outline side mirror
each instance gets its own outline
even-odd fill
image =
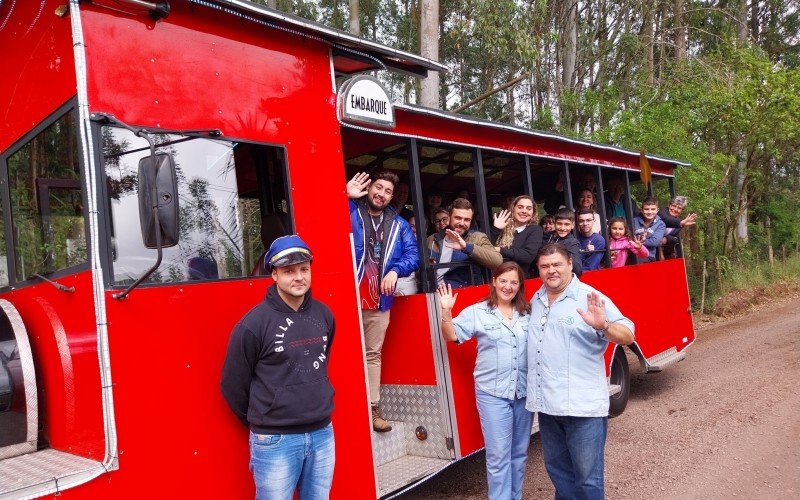
[[[171,154],[160,153],[153,156],[146,156],[139,161],[138,172],[139,188],[138,195],[141,229],[144,246],[148,248],[157,248],[157,231],[161,232],[161,248],[175,246],[179,241],[179,212],[177,184],[175,163]],[[158,218],[157,224],[153,206],[157,206]]]

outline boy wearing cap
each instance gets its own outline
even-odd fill
[[[280,237],[273,242],[264,258],[264,266],[276,282],[269,287],[265,300],[250,310],[234,328],[230,338],[222,373],[221,388],[224,397],[235,414],[250,430],[250,464],[256,487],[256,498],[274,498],[291,499],[296,489],[300,499],[327,499],[332,481],[334,462],[334,440],[330,416],[333,409],[333,389],[327,377],[328,356],[335,329],[334,318],[328,307],[312,298],[310,293],[312,255],[308,246],[296,235]]]
[[[384,171],[376,173],[372,179],[365,173],[358,173],[347,183],[346,187],[350,203],[350,212],[363,324],[370,399],[372,412],[373,429],[381,433],[392,430],[390,423],[382,417],[379,407],[380,393],[381,351],[389,321],[390,313],[398,278],[407,277],[418,268],[418,252],[416,239],[409,225],[390,204],[399,179],[394,173]]]

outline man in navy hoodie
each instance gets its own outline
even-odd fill
[[[394,173],[383,171],[370,176],[365,173],[357,173],[346,185],[349,202],[358,283],[360,296],[373,429],[381,433],[392,429],[389,421],[383,418],[379,408],[380,394],[381,352],[390,319],[390,313],[398,278],[407,277],[418,268],[419,256],[416,239],[408,222],[401,217],[390,203],[400,179]]]
[[[312,255],[308,246],[295,234],[278,238],[273,242],[264,258],[264,266],[276,282],[268,288],[266,299],[249,311],[234,328],[230,338],[222,373],[221,386],[222,393],[233,412],[250,430],[250,462],[256,488],[256,498],[274,498],[291,499],[296,489],[301,500],[327,499],[332,481],[335,454],[333,432],[330,416],[333,409],[333,389],[327,377],[328,356],[335,329],[334,318],[328,307],[312,298],[310,289]]]

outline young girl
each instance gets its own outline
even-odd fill
[[[609,222],[609,228],[610,242],[609,249],[611,252],[611,267],[613,268],[625,266],[629,250],[642,259],[647,257],[648,251],[642,244],[642,240],[633,238],[629,227],[624,218],[614,217]]]

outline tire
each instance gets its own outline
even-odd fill
[[[615,417],[621,415],[624,411],[628,403],[630,391],[630,372],[627,358],[623,349],[618,348],[611,363],[610,383],[616,385],[620,385],[620,391],[609,397],[609,417]]]

